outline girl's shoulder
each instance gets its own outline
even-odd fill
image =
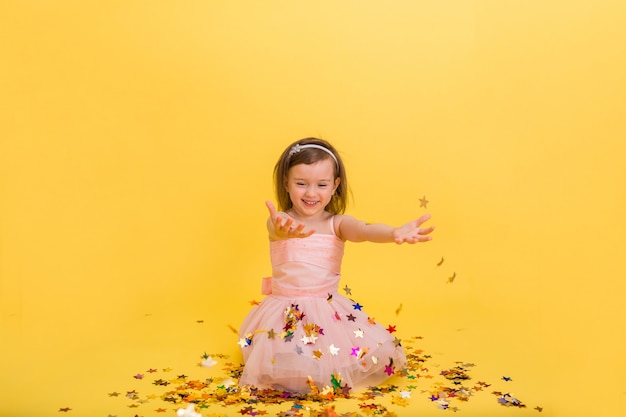
[[[340,238],[340,239],[345,240],[342,236],[341,233],[341,226],[344,222],[349,221],[347,222],[354,220],[354,217],[353,217],[349,215],[341,214],[334,214],[336,215],[332,215],[334,234]]]

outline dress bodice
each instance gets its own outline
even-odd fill
[[[272,294],[279,296],[291,296],[325,297],[336,290],[339,282],[341,265],[344,249],[344,242],[333,234],[314,234],[306,238],[270,241],[270,254],[272,265]]]

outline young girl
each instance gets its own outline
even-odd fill
[[[270,214],[267,222],[273,276],[264,280],[264,294],[269,295],[247,315],[241,327],[239,344],[242,349],[245,364],[239,385],[264,389],[276,389],[300,393],[327,387],[342,392],[379,384],[406,366],[406,357],[398,339],[367,315],[360,304],[337,293],[345,241],[412,243],[429,241],[433,227],[421,227],[431,216],[425,215],[400,227],[367,223],[343,214],[346,208],[348,187],[344,165],[338,153],[327,141],[308,137],[291,144],[282,154],[274,169],[274,175],[279,211],[270,202],[266,203]]]

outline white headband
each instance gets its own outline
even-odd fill
[[[302,149],[309,148],[314,148],[322,150],[328,153],[334,160],[338,168],[339,164],[337,158],[333,153],[332,151],[325,147],[320,145],[314,144],[305,144],[303,145],[297,144],[293,146],[289,152],[290,157],[296,153],[300,152]]]

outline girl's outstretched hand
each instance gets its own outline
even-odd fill
[[[304,238],[311,236],[316,231],[312,229],[305,230],[306,226],[304,223],[299,223],[287,214],[283,212],[278,212],[275,207],[270,201],[266,201],[266,205],[269,211],[271,224],[273,225],[273,237],[277,239]]]
[[[430,219],[430,214],[425,214],[419,218],[395,229],[393,233],[394,241],[398,244],[406,243],[413,244],[420,242],[424,242],[432,240],[432,236],[427,236],[434,230],[434,226],[426,227],[420,227],[423,223]]]

